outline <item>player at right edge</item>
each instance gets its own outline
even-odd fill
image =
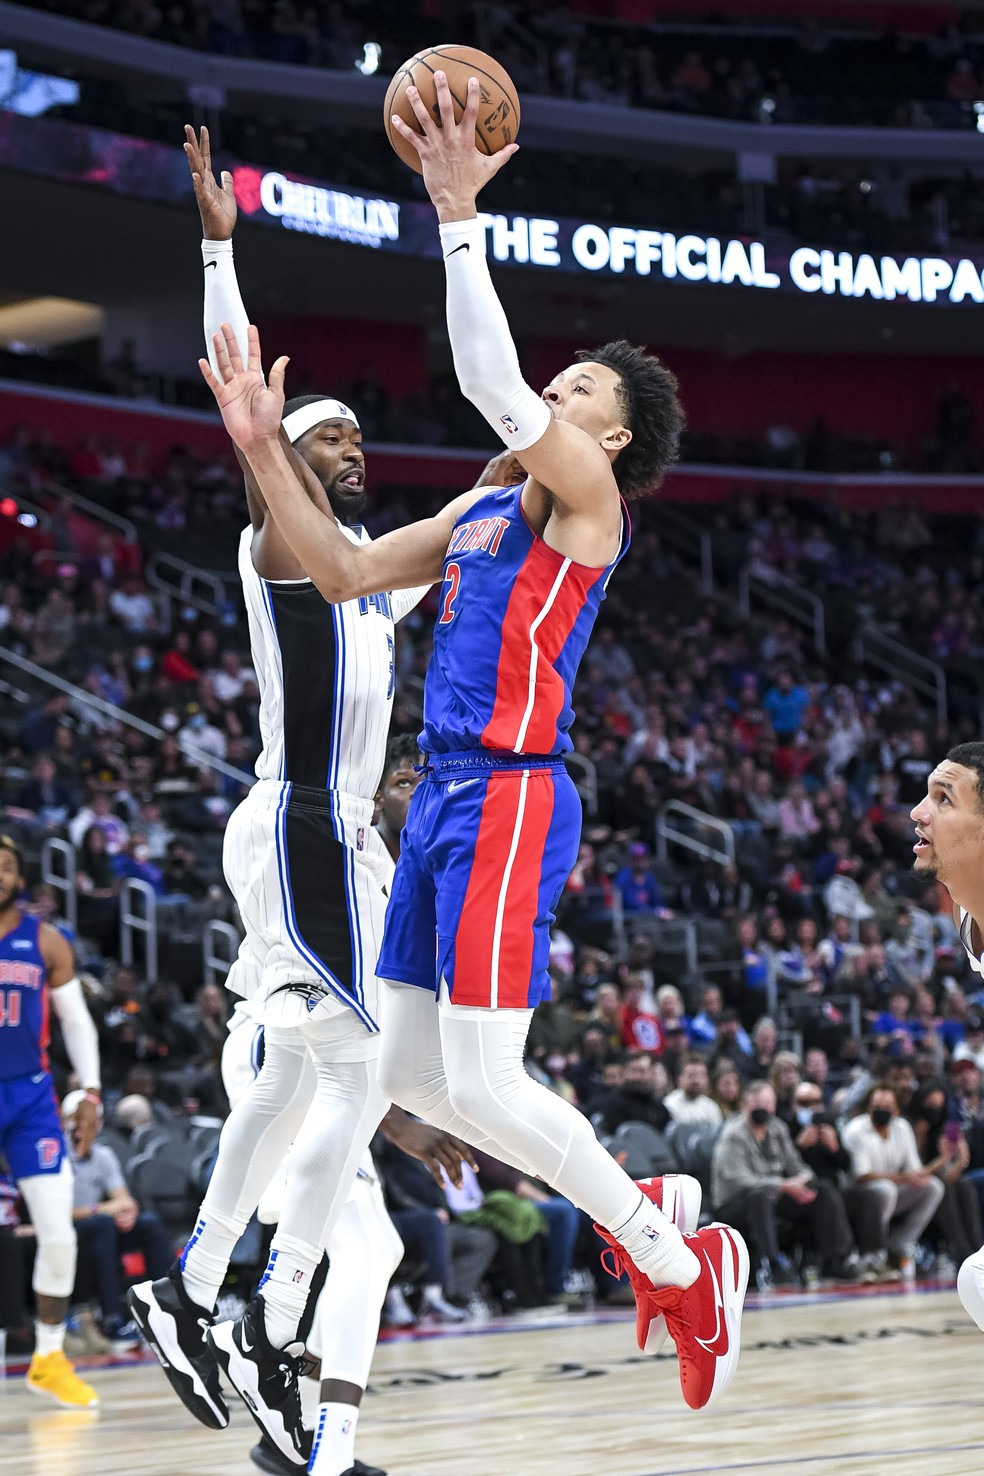
[[[474,145],[480,88],[471,78],[463,118],[456,124],[446,77],[436,72],[439,123],[407,88],[422,133],[392,122],[420,155],[425,185],[438,215],[446,271],[448,328],[459,384],[528,474],[520,486],[464,493],[437,515],[363,545],[353,545],[310,506],[278,440],[286,359],[277,360],[264,384],[255,327],[245,367],[230,329],[216,336],[217,374],[200,362],[229,432],[249,462],[280,530],[326,599],[339,601],[443,579],[420,741],[428,766],[410,807],[379,963],[385,1021],[379,1063],[382,1090],[407,1110],[543,1179],[591,1215],[636,1292],[638,1345],[653,1353],[668,1332],[676,1345],[683,1398],[696,1409],[720,1397],[737,1367],[748,1258],[742,1237],[722,1224],[696,1230],[700,1189],[695,1181],[634,1183],[599,1143],[587,1119],[524,1072],[523,1055],[532,1009],[549,994],[547,963],[553,909],[576,857],[581,831],[580,802],[562,760],[571,747],[571,690],[607,584],[629,545],[629,520],[622,498],[653,490],[674,457],[683,420],[673,375],[654,357],[621,342],[584,354],[537,395],[523,380],[507,322],[489,275],[476,195],[516,149],[485,156]]]

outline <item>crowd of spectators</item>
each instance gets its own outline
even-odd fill
[[[646,26],[595,17],[551,0],[481,0],[468,5],[449,0],[437,8],[431,19],[463,42],[485,46],[503,62],[521,90],[618,106],[679,111],[737,120],[938,127],[976,126],[973,103],[982,97],[980,40],[957,30],[918,36],[825,28],[816,20],[757,28],[739,20],[708,25],[673,23],[665,12]],[[379,69],[385,76],[420,47],[422,18],[397,0],[368,5],[365,0],[278,0],[273,6],[250,0],[157,4],[155,0],[46,0],[42,8],[176,45],[281,63],[348,70],[365,61],[366,42],[380,46]]]
[[[551,957],[555,997],[534,1014],[528,1069],[575,1102],[635,1172],[682,1168],[702,1178],[708,1205],[733,1217],[751,1237],[761,1287],[833,1277],[883,1280],[935,1267],[943,1273],[979,1240],[984,1163],[984,1006],[939,889],[913,881],[909,813],[936,758],[980,725],[976,702],[958,689],[946,724],[899,681],[874,680],[851,661],[849,641],[828,662],[789,621],[743,621],[725,595],[711,601],[663,545],[643,505],[631,553],[609,592],[578,683],[573,772],[587,805],[582,850],[560,904]],[[220,987],[201,984],[200,926],[206,916],[231,917],[219,870],[222,828],[247,781],[211,767],[215,759],[246,773],[258,749],[255,679],[236,602],[214,615],[160,599],[140,575],[141,557],[172,530],[234,548],[243,512],[234,472],[177,451],[138,477],[121,447],[92,442],[74,450],[19,434],[1,453],[7,485],[39,493],[53,471],[140,522],[141,551],[82,528],[69,504],[53,505],[51,557],[36,559],[25,536],[0,550],[0,628],[5,646],[78,683],[81,693],[0,691],[0,817],[35,854],[46,835],[65,837],[76,852],[77,929],[68,929],[58,893],[36,883],[28,905],[72,934],[100,1033],[111,1125],[123,1163],[135,1162],[141,1128],[156,1127],[187,1156],[191,1126],[226,1111],[217,1064],[229,1005]],[[718,577],[750,559],[760,577],[790,574],[880,619],[957,670],[980,656],[984,524],[900,509],[869,516],[766,494],[720,506],[710,521]],[[417,1253],[416,1309],[394,1292],[389,1317],[455,1316],[490,1299],[509,1310],[605,1294],[587,1274],[595,1248],[583,1218],[546,1188],[489,1163],[458,1203],[429,1201],[400,1164],[388,1191]],[[162,946],[159,980],[119,963],[119,889],[134,876],[153,889],[163,926],[190,911],[198,927],[191,950]],[[725,823],[734,839],[734,862],[654,852],[655,819],[666,800],[681,800]],[[414,731],[413,689],[430,656],[427,607],[400,626],[395,728]],[[112,1177],[98,1184],[121,1236],[139,1227]],[[412,515],[397,493],[366,514],[374,532]],[[119,722],[96,699],[123,707],[165,735],[158,739]],[[680,944],[680,925],[694,930],[697,962]],[[967,417],[952,405],[946,422],[959,428]],[[157,1244],[145,1224],[144,1261]]]

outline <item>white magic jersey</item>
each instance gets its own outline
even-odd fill
[[[284,780],[304,787],[340,791],[372,801],[381,779],[394,692],[394,624],[422,598],[424,588],[378,595],[333,605],[327,602],[310,580],[270,581],[259,577],[251,558],[252,527],[241,534],[238,563],[245,596],[253,661],[260,693],[259,721],[263,748],[255,766],[258,779]],[[341,527],[342,534],[356,544],[370,541],[365,529]]]
[[[958,923],[961,940],[973,969],[979,976],[984,976],[984,960],[975,953],[972,937],[973,918],[958,904],[954,904],[954,910],[955,916]]]

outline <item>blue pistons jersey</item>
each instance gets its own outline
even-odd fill
[[[39,946],[39,920],[26,914],[13,930],[0,939],[0,1080],[29,1076],[48,1069],[49,1011],[46,982],[47,971]]]
[[[422,748],[430,754],[471,751],[559,756],[571,750],[572,688],[612,573],[629,545],[629,522],[624,508],[622,543],[614,560],[606,566],[584,566],[552,549],[528,524],[521,506],[522,486],[492,491],[477,500],[457,521],[448,544],[433,651],[425,682]]]
[[[46,967],[39,945],[40,920],[24,915],[15,928],[0,940],[0,1151],[5,1155],[14,1180],[60,1172],[65,1148],[53,1082],[48,1072],[49,1014]]]

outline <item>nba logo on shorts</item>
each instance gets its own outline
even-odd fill
[[[40,1170],[49,1170],[58,1164],[61,1154],[61,1144],[57,1139],[49,1138],[37,1140],[36,1147]]]
[[[512,416],[505,415],[499,418],[501,423],[505,428],[507,433],[511,435],[517,433],[518,427]]]
[[[364,826],[359,826],[357,832],[357,850],[361,852],[365,850],[366,830]]]

